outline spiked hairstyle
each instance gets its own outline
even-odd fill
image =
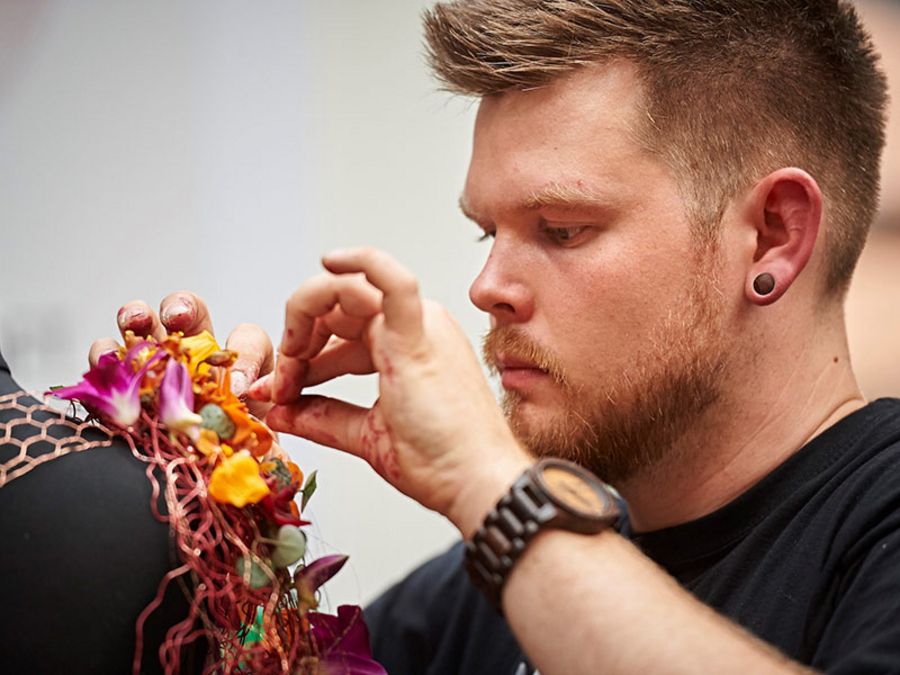
[[[826,293],[842,295],[848,285],[877,208],[880,164],[887,102],[886,83],[869,39],[850,1],[832,0],[458,0],[440,3],[425,14],[426,39],[431,67],[449,91],[481,97],[537,87],[583,66],[620,57],[637,65],[643,85],[643,128],[638,133],[647,149],[659,155],[678,176],[698,237],[715,238],[725,209],[736,194],[782,165],[802,167],[817,179],[825,197]]]

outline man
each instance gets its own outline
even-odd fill
[[[290,299],[275,372],[250,388],[251,397],[276,404],[267,417],[272,427],[359,455],[397,488],[449,518],[474,545],[468,567],[488,564],[482,549],[516,493],[487,515],[538,455],[573,459],[616,487],[628,505],[628,521],[589,536],[530,523],[536,534],[485,587],[501,599],[502,619],[467,581],[458,547],[415,572],[370,608],[375,652],[390,672],[525,672],[524,658],[543,673],[633,672],[883,672],[900,668],[900,410],[893,399],[866,404],[852,375],[843,324],[842,301],[876,207],[886,89],[866,37],[848,2],[699,1],[475,0],[440,4],[425,19],[433,66],[450,89],[481,97],[470,168],[460,205],[493,241],[490,256],[469,295],[492,319],[484,355],[502,376],[506,424],[461,333],[444,310],[419,299],[415,279],[387,255],[366,248],[335,252],[323,260],[328,273],[303,284]],[[296,392],[342,374],[378,371],[381,398],[370,410]],[[258,362],[268,358],[268,346],[259,343]],[[206,311],[193,299],[191,315]]]

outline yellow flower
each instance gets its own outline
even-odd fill
[[[213,470],[209,484],[209,493],[217,502],[228,503],[240,508],[250,503],[256,503],[269,494],[270,490],[259,473],[259,464],[247,450],[243,450],[230,457],[223,457],[220,464]]]
[[[188,369],[192,376],[197,373],[204,374],[209,371],[209,366],[201,363],[215,352],[221,351],[221,347],[217,343],[213,335],[206,330],[194,336],[186,337],[181,338],[180,345],[189,351],[189,356]]]

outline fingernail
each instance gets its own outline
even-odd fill
[[[111,357],[112,358],[118,359],[118,350],[114,349],[110,349],[100,352],[96,357],[96,362],[98,365],[101,361],[106,360]]]
[[[231,388],[233,393],[240,398],[244,396],[247,393],[249,381],[245,374],[239,371],[232,371],[231,376]]]
[[[120,326],[125,327],[133,323],[137,320],[145,318],[145,314],[143,310],[139,308],[130,308],[121,310],[118,317],[118,322]]]
[[[164,323],[168,324],[176,321],[183,322],[189,321],[192,316],[192,309],[185,302],[176,302],[166,307],[162,313],[162,319]]]

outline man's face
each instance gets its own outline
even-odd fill
[[[461,206],[494,239],[488,260],[469,291],[473,303],[491,315],[492,329],[485,342],[485,360],[500,372],[510,422],[522,441],[536,453],[566,456],[588,466],[613,483],[625,480],[653,465],[719,395],[726,349],[717,285],[718,257],[693,238],[677,183],[665,166],[638,144],[633,131],[640,122],[640,87],[634,70],[627,62],[583,69],[544,88],[483,99],[476,122],[473,153]]]

